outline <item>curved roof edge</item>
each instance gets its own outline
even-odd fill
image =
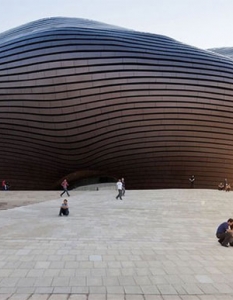
[[[111,25],[97,21],[86,19],[80,18],[58,17],[52,17],[50,18],[45,18],[30,22],[16,27],[8,30],[4,32],[0,33],[0,39],[6,41],[13,39],[20,36],[39,32],[43,32],[51,29],[52,28],[56,29],[63,28],[89,28],[106,30],[131,31],[131,32],[134,30],[127,29],[119,26]]]

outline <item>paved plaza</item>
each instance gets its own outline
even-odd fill
[[[228,192],[213,190],[181,190],[175,189],[163,190],[127,191],[123,201],[115,199],[117,192],[113,189],[102,189],[98,191],[71,191],[71,197],[69,197],[70,213],[69,217],[59,217],[58,212],[62,200],[59,196],[59,191],[45,192],[0,192],[0,202],[5,203],[12,199],[16,202],[23,197],[27,198],[23,204],[29,204],[31,198],[42,202],[0,211],[0,300],[151,300],[233,300],[233,247],[225,248],[218,243],[215,235],[216,227],[222,222],[233,216],[233,192]]]

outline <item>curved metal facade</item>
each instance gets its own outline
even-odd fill
[[[180,188],[189,186],[188,179],[191,174],[196,175],[196,187],[215,188],[220,181],[227,177],[229,181],[233,181],[233,118],[233,61],[213,53],[186,45],[164,36],[133,31],[87,20],[63,18],[52,18],[36,21],[0,34],[0,114],[1,152],[0,171],[2,179],[9,180],[15,189],[47,189],[55,187],[62,178],[66,177],[71,181],[77,181],[82,178],[96,176],[125,177],[128,188]]]

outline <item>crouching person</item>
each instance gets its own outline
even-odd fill
[[[229,218],[227,222],[224,222],[218,226],[216,233],[216,237],[218,238],[218,241],[222,246],[227,247],[228,247],[228,244],[232,245],[233,239],[233,230],[231,229],[233,226],[233,219]]]
[[[60,208],[59,216],[65,215],[66,216],[70,215],[69,214],[69,210],[67,198],[66,200],[65,198]]]

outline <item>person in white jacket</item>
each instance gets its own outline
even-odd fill
[[[118,192],[118,196],[117,194],[116,199],[120,198],[121,201],[122,199],[122,183],[120,178],[116,184]]]

